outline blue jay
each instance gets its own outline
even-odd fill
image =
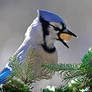
[[[46,60],[51,63],[56,63],[57,59],[57,54],[55,44],[54,44],[57,40],[61,42],[68,48],[69,48],[69,47],[66,42],[67,41],[68,41],[73,37],[71,36],[78,37],[75,34],[70,31],[69,30],[66,25],[63,19],[56,14],[48,11],[42,10],[37,10],[38,14],[36,18],[37,19],[34,19],[33,23],[29,26],[26,33],[25,34],[25,38],[23,42],[16,52],[14,53],[17,54],[17,58],[20,62],[21,66],[25,60],[26,56],[27,53],[29,48],[30,48],[37,53],[40,57],[44,59],[45,62]],[[11,75],[12,68],[11,68],[9,63],[8,63],[0,74],[0,84],[2,84],[6,83],[7,79],[7,77],[11,76],[12,74]],[[36,62],[38,65],[33,67],[36,69],[39,68],[39,64],[39,63],[43,61],[38,61]],[[39,73],[40,70],[36,71]]]

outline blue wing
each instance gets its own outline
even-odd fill
[[[0,84],[2,84],[6,83],[7,79],[11,74],[11,70],[8,68],[4,68],[2,72],[0,74]]]
[[[17,61],[19,62],[20,60],[20,65],[22,65],[27,52],[29,45],[28,46],[28,41],[25,42],[24,40],[25,43],[22,43],[22,44],[19,49],[18,49],[16,53],[17,53]],[[1,73],[0,74],[0,84],[3,84],[7,82],[7,77],[12,76],[13,78],[14,74],[12,74],[12,68],[10,66],[12,65],[9,64],[6,66],[5,67]]]

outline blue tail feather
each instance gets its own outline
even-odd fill
[[[2,84],[6,83],[8,77],[11,76],[11,70],[8,68],[4,68],[2,72],[0,74],[0,84]]]

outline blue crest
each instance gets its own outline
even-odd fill
[[[61,22],[65,24],[64,20],[56,14],[48,11],[42,10],[37,10],[38,14],[38,16],[40,16],[45,20],[51,22]]]

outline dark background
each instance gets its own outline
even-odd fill
[[[68,26],[72,31],[73,32],[77,34],[79,38],[77,39],[72,39],[72,41],[68,43],[70,47],[70,49],[68,49],[61,44],[58,44],[59,54],[59,62],[62,63],[80,63],[81,61],[82,56],[87,52],[88,48],[92,46],[92,8],[92,0],[0,0],[0,72],[5,65],[8,61],[9,57],[13,55],[13,54],[21,44],[24,38],[24,34],[26,31],[28,27],[32,22],[34,18],[35,18],[37,14],[36,10],[39,9],[45,9],[56,13],[63,17]]]

